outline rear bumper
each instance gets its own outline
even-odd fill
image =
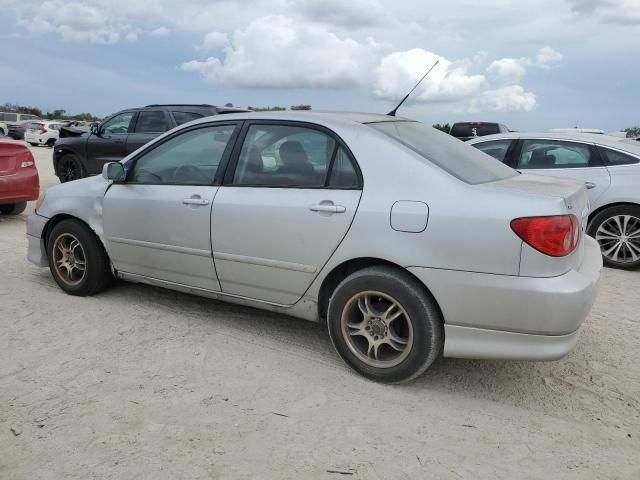
[[[549,278],[498,275],[420,268],[409,268],[429,288],[439,304],[445,319],[445,340],[444,355],[453,357],[546,360],[557,359],[568,353],[575,346],[581,325],[587,316],[596,298],[602,265],[602,258],[598,244],[592,238],[584,236],[585,250],[583,262],[579,269],[570,271],[563,275]]]
[[[33,168],[18,168],[15,174],[7,175],[0,175],[0,204],[5,204],[14,203],[37,200],[39,196],[39,178],[37,170]]]

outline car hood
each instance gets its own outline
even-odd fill
[[[59,135],[60,139],[66,138],[83,137],[87,137],[91,130],[81,128],[73,127],[62,127],[59,131]]]

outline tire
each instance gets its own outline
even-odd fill
[[[17,215],[21,213],[25,210],[27,203],[25,202],[21,202],[13,204],[6,204],[0,205],[0,212],[6,215]]]
[[[57,165],[57,173],[61,183],[65,183],[69,181],[80,179],[86,176],[85,170],[79,159],[75,154],[67,153],[60,158]]]
[[[39,145],[36,143],[29,142],[29,145],[35,147]]]
[[[50,270],[56,283],[68,294],[76,296],[89,296],[97,293],[107,288],[113,279],[107,254],[98,238],[89,228],[79,221],[71,219],[62,221],[54,226],[47,240],[47,252]],[[84,270],[80,267],[84,264]]]
[[[587,233],[598,241],[603,255],[603,263],[609,267],[623,269],[633,269],[640,266],[640,206],[628,205],[620,205],[604,209],[592,218],[587,229]]]
[[[381,266],[362,269],[350,275],[339,284],[329,302],[327,325],[332,343],[343,360],[361,375],[373,380],[386,383],[397,383],[409,381],[421,375],[441,353],[444,341],[443,317],[435,301],[420,282],[407,272],[389,266]]]
[[[56,141],[56,139],[55,138],[51,138],[49,139],[48,139],[45,145],[50,148],[51,148],[55,145]]]

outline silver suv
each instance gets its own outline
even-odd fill
[[[534,170],[538,174],[577,179],[586,182],[591,206],[587,233],[596,239],[601,247],[604,263],[608,266],[616,268],[632,268],[640,266],[640,147],[616,137],[575,133],[518,133],[492,135],[468,141],[471,145],[512,167],[524,171]]]

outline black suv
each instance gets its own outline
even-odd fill
[[[127,109],[114,114],[89,131],[70,128],[63,128],[54,149],[53,158],[54,171],[62,183],[100,173],[105,163],[120,160],[154,138],[171,129],[186,122],[200,118],[219,114],[243,112],[247,110],[229,107],[219,107],[208,105],[166,104]]]
[[[457,122],[452,125],[450,133],[453,136],[461,140],[466,141],[477,137],[501,133],[505,133],[510,131],[505,125],[497,123],[487,122]]]

